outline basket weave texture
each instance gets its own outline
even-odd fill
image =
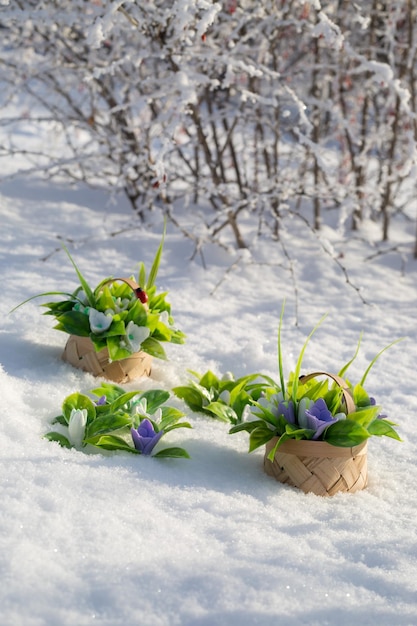
[[[339,492],[354,492],[364,489],[367,484],[367,441],[357,446],[347,448],[334,446],[325,442],[306,440],[288,440],[281,444],[275,454],[273,463],[267,458],[269,453],[277,442],[277,437],[266,443],[266,450],[264,460],[264,469],[266,473],[282,483],[299,488],[306,493],[312,493],[322,496],[332,496]]]
[[[90,338],[71,335],[67,342],[62,356],[63,360],[78,368],[97,376],[101,376],[116,383],[127,383],[142,377],[149,377],[151,372],[152,358],[150,355],[142,351],[133,354],[129,357],[116,361],[110,362],[107,347],[96,353],[94,346]]]

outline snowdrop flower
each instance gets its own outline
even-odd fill
[[[117,298],[113,297],[114,302],[114,306],[115,312],[119,313],[127,309],[130,303],[130,300],[126,298],[121,299],[120,297]]]
[[[72,409],[70,416],[68,427],[68,433],[70,442],[75,448],[80,449],[82,445],[84,439],[87,420],[87,409]]]
[[[170,327],[171,325],[169,319],[169,315],[167,311],[163,311],[159,316],[159,321],[165,325],[166,326]]]
[[[162,430],[156,433],[151,422],[147,419],[144,419],[140,424],[137,429],[131,428],[131,433],[134,445],[136,450],[145,455],[150,455],[153,449],[165,432]]]
[[[142,398],[139,400],[133,402],[134,412],[142,417],[147,418],[151,417],[147,410],[147,398]],[[162,412],[161,408],[158,408],[153,415],[154,421],[159,422],[162,416]]]
[[[129,349],[133,352],[138,352],[141,345],[145,339],[149,336],[150,332],[149,328],[144,326],[138,326],[131,320],[126,327],[126,341]]]
[[[73,310],[77,312],[84,313],[86,312],[86,307],[80,302],[76,302],[73,307]]]
[[[99,334],[105,331],[109,328],[111,324],[113,319],[111,315],[107,315],[92,308],[89,308],[89,319],[90,327],[93,333]]]

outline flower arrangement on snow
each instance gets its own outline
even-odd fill
[[[234,380],[232,373],[220,379],[210,371],[201,376],[192,371],[195,380],[191,380],[188,385],[173,388],[173,392],[192,409],[233,424],[229,432],[233,434],[242,431],[249,432],[249,452],[266,444],[265,471],[279,480],[302,488],[306,491],[316,491],[311,487],[317,455],[331,460],[332,473],[338,456],[345,459],[352,459],[360,465],[361,483],[352,473],[352,468],[348,468],[345,473],[350,473],[351,486],[346,487],[346,478],[339,467],[336,472],[337,477],[330,479],[330,487],[321,484],[317,491],[322,495],[331,495],[340,489],[340,482],[343,478],[344,491],[353,491],[364,487],[367,481],[366,466],[366,441],[373,436],[385,436],[401,440],[391,421],[381,413],[381,408],[365,389],[365,381],[372,367],[383,352],[400,340],[395,341],[384,348],[374,357],[358,383],[352,384],[346,377],[347,371],[358,355],[362,337],[360,338],[353,358],[335,375],[320,370],[307,375],[301,375],[302,362],[308,342],[326,316],[321,319],[307,338],[298,357],[294,371],[285,380],[282,357],[281,334],[284,308],[283,306],[278,331],[278,350],[279,382],[261,374],[254,374]],[[299,466],[285,470],[285,463],[290,455],[302,456],[309,467],[307,471]],[[315,472],[322,473],[321,480],[328,479],[329,468],[322,465]],[[339,463],[344,466],[348,462],[344,460]],[[303,443],[304,447],[296,446]]]
[[[59,429],[45,434],[46,439],[58,442],[61,446],[89,452],[96,452],[105,450],[116,451],[125,451],[146,456],[184,458],[189,458],[188,452],[179,446],[155,450],[158,443],[168,432],[178,428],[192,428],[189,423],[181,420],[185,415],[176,408],[165,404],[171,394],[165,390],[131,391],[127,392],[116,384],[104,383],[88,392],[94,399],[88,395],[77,392],[66,397],[62,406],[62,414],[54,418],[52,422]]]
[[[127,382],[135,377],[119,371],[113,367],[114,372],[107,372],[108,364],[128,359],[139,352],[161,359],[166,359],[166,353],[161,344],[165,342],[184,343],[185,337],[183,332],[175,328],[170,305],[166,300],[167,292],[158,293],[155,284],[163,249],[164,235],[155,255],[148,277],[143,261],[139,263],[139,270],[137,283],[134,278],[106,278],[100,282],[96,288],[91,288],[66,248],[64,249],[74,267],[80,283],[73,293],[61,292],[45,292],[31,297],[21,304],[42,296],[58,295],[66,297],[58,302],[50,302],[40,305],[47,309],[44,314],[54,316],[57,323],[54,328],[68,334],[73,338],[83,338],[75,343],[75,347],[68,341],[64,359],[97,375],[105,375],[116,382]],[[100,358],[93,355],[101,352]]]

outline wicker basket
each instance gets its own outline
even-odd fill
[[[107,347],[96,353],[94,346],[90,338],[71,335],[68,340],[62,356],[63,360],[78,368],[97,376],[102,376],[116,383],[125,383],[130,382],[137,378],[150,376],[152,361],[152,357],[148,354],[142,351],[133,354],[129,357],[116,361],[110,362]]]
[[[142,351],[133,354],[127,358],[115,361],[110,361],[107,347],[97,352],[90,338],[71,335],[68,340],[62,356],[63,360],[78,368],[88,372],[96,376],[101,376],[116,383],[127,383],[142,377],[149,377],[151,372],[152,358],[150,355]],[[107,281],[102,286],[109,283],[117,281],[125,282],[135,292],[141,291],[138,284],[133,279],[127,278],[114,278]]]
[[[269,453],[276,443],[276,438],[267,443],[264,461],[264,469],[266,473],[280,482],[300,489],[304,492],[324,496],[331,496],[339,492],[354,492],[364,489],[367,484],[367,441],[355,447],[346,448],[334,446],[325,442],[301,440],[286,440],[276,451],[273,462],[267,458]]]
[[[302,440],[288,440],[281,444],[275,453],[273,462],[268,459],[269,454],[276,444],[278,439],[274,438],[266,444],[266,448],[264,460],[264,469],[266,473],[282,483],[299,488],[306,493],[312,493],[322,496],[331,496],[339,492],[354,492],[364,489],[367,484],[367,441],[353,447],[338,447],[322,441]],[[329,376],[340,386],[346,403],[347,413],[354,412],[355,406],[351,394],[344,380],[337,376],[323,372],[316,372],[307,376],[301,377],[300,382],[307,382],[308,379],[321,375]]]

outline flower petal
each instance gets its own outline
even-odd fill
[[[105,331],[109,328],[111,324],[113,319],[111,315],[107,315],[95,309],[90,308],[88,313],[90,326],[92,333],[99,334]]]
[[[87,409],[72,409],[70,416],[68,427],[68,433],[70,442],[76,449],[81,449],[85,434],[85,429],[87,421]]]
[[[126,339],[128,346],[132,353],[139,351],[140,347],[143,342],[149,336],[150,332],[149,328],[145,326],[138,326],[131,320],[126,327]]]

